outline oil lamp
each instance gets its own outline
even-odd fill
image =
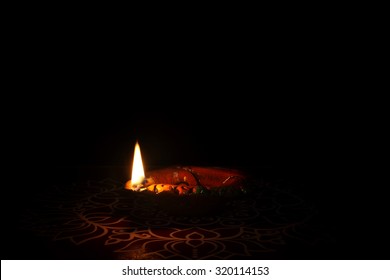
[[[148,177],[145,175],[140,146],[137,140],[135,146],[131,174],[131,179],[125,183],[125,189],[140,192],[146,191],[158,194],[164,192],[174,193],[180,195],[213,194],[217,194],[222,195],[236,193],[246,193],[250,184],[247,175],[242,171],[233,169],[218,167],[186,166],[173,166],[147,172]]]

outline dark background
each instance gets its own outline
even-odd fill
[[[278,8],[276,17],[262,22],[250,22],[258,17],[249,17],[240,23],[229,18],[199,29],[197,19],[180,31],[181,24],[174,20],[168,26],[155,24],[144,30],[145,20],[130,23],[117,17],[110,26],[108,20],[98,24],[105,15],[91,20],[85,16],[92,14],[89,8],[72,17],[61,17],[55,12],[13,22],[14,31],[7,42],[11,63],[7,64],[3,78],[7,85],[2,98],[1,117],[2,161],[4,168],[2,187],[2,252],[16,251],[27,244],[20,244],[12,229],[18,228],[20,214],[36,192],[48,189],[54,184],[68,184],[80,180],[109,177],[125,181],[129,175],[128,169],[135,142],[139,140],[146,168],[180,164],[236,167],[251,171],[254,176],[265,176],[273,180],[284,179],[295,183],[295,190],[317,205],[319,212],[318,223],[326,226],[337,240],[335,246],[323,251],[323,258],[371,259],[388,258],[389,240],[388,235],[388,146],[387,135],[388,103],[375,94],[383,92],[369,72],[373,67],[368,61],[374,60],[361,45],[361,32],[366,26],[353,27],[350,23],[330,26],[328,17],[317,19],[317,14],[285,19]],[[116,167],[112,174],[109,167]]]
[[[287,41],[265,40],[262,52],[254,42],[239,40],[245,48],[241,51],[230,51],[223,45],[219,47],[188,41],[196,51],[189,51],[183,46],[163,51],[137,40],[136,49],[130,49],[128,44],[112,34],[109,41],[120,49],[109,51],[99,49],[102,38],[100,32],[94,44],[83,44],[91,39],[89,31],[78,34],[68,41],[60,31],[39,33],[40,28],[30,30],[26,27],[25,43],[17,46],[18,58],[8,70],[11,75],[9,93],[2,101],[2,157],[5,168],[2,201],[2,217],[9,228],[17,228],[20,214],[36,192],[50,189],[53,184],[67,184],[81,180],[110,177],[123,181],[129,179],[129,166],[135,142],[139,140],[146,168],[174,165],[197,165],[231,167],[248,170],[255,176],[292,181],[296,192],[315,204],[319,210],[318,223],[325,225],[337,240],[335,247],[325,250],[323,257],[332,259],[345,258],[382,258],[388,247],[387,217],[388,151],[384,135],[387,108],[383,108],[384,102],[379,99],[369,102],[368,96],[373,85],[357,77],[358,62],[348,49],[336,49],[313,37],[308,45],[297,35],[283,38]],[[4,228],[3,247],[18,243],[16,237]],[[355,94],[357,88],[367,94]],[[338,51],[343,52],[342,59],[338,59]]]

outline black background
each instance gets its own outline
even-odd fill
[[[32,47],[20,55],[22,68],[15,64],[18,72],[9,96],[4,99],[2,117],[3,163],[6,168],[2,199],[2,217],[9,228],[17,228],[19,215],[37,189],[43,191],[55,184],[66,184],[74,181],[112,176],[124,181],[129,177],[129,166],[136,139],[140,144],[146,168],[174,165],[197,165],[231,167],[249,170],[256,176],[268,176],[297,183],[295,190],[317,205],[319,212],[318,223],[325,225],[337,240],[336,245],[324,251],[323,258],[372,259],[386,257],[388,242],[386,226],[387,204],[385,193],[387,179],[381,180],[388,173],[382,135],[384,128],[381,107],[371,106],[365,97],[343,95],[357,82],[342,71],[342,67],[328,56],[320,55],[316,52],[303,54],[292,50],[286,53],[281,46],[267,46],[274,51],[269,55],[240,55],[233,58],[219,49],[210,50],[205,57],[197,52],[177,54],[174,62],[164,53],[156,53],[152,47],[146,48],[147,56],[138,57],[134,51],[124,56],[113,54],[102,59],[94,49],[71,45],[56,49],[58,42],[38,50]],[[16,243],[13,234],[4,227],[3,247]],[[105,175],[96,169],[117,166],[120,172]]]
[[[258,16],[248,17],[241,21],[229,13],[226,19],[219,20],[203,28],[198,28],[198,18],[184,26],[174,19],[166,25],[153,22],[147,29],[147,16],[141,20],[117,17],[112,21],[104,14],[91,12],[89,8],[62,17],[55,11],[41,15],[27,11],[28,17],[8,23],[17,30],[11,31],[6,56],[12,62],[6,65],[3,78],[7,85],[1,99],[2,179],[2,259],[17,255],[26,244],[18,244],[19,238],[13,230],[19,228],[19,217],[37,190],[43,191],[55,184],[67,184],[80,180],[111,176],[125,181],[129,175],[128,168],[136,139],[140,142],[146,168],[179,164],[235,167],[250,170],[255,175],[296,182],[296,190],[319,208],[318,223],[327,227],[338,242],[332,247],[315,256],[331,259],[369,259],[388,258],[389,245],[388,218],[388,146],[387,135],[388,103],[378,96],[377,81],[368,74],[373,68],[367,61],[375,60],[366,49],[361,49],[361,32],[366,26],[354,27],[350,22],[337,24],[336,19],[322,18],[315,12],[298,18],[294,12],[285,19],[278,7],[274,17],[257,22]],[[114,166],[119,167],[119,172],[106,174],[100,170]],[[335,28],[329,25],[335,20]],[[87,15],[98,17],[91,20]]]

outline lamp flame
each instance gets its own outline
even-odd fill
[[[142,184],[145,179],[145,175],[144,170],[141,153],[140,147],[138,141],[137,141],[135,145],[131,175],[131,180],[126,184],[126,188],[128,189],[132,189],[134,187],[138,187],[136,186]]]

